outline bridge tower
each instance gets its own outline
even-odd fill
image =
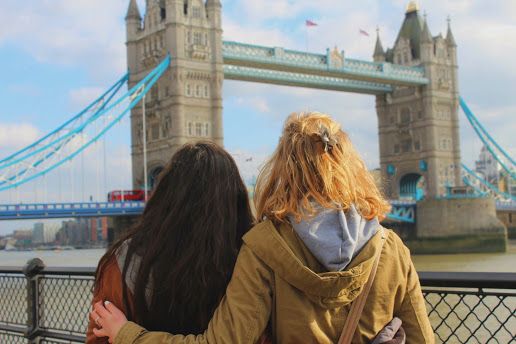
[[[128,11],[126,16],[127,54],[127,61],[130,74],[129,87],[133,86],[142,79],[170,52],[172,59],[170,68],[145,97],[148,168],[148,183],[152,187],[157,176],[175,151],[182,145],[187,142],[205,139],[223,144],[222,113],[222,94],[223,72],[221,15],[222,8],[220,0],[147,0],[144,19],[142,19],[136,0],[130,0]],[[133,188],[143,188],[144,183],[142,104],[138,104],[131,112],[132,166]]]
[[[448,20],[448,29],[446,37],[431,35],[426,19],[420,16],[418,6],[412,1],[408,5],[404,20],[393,48],[384,50],[378,35],[373,57],[376,62],[389,62],[409,66],[421,66],[430,81],[429,85],[418,87],[396,87],[391,94],[377,96],[376,103],[379,131],[380,161],[385,194],[390,198],[407,197],[419,198],[424,194],[428,197],[436,197],[446,193],[447,187],[461,186],[460,146],[458,112],[459,99],[457,55],[457,48]]]

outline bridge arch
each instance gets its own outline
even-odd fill
[[[164,167],[162,164],[159,164],[151,169],[148,175],[148,185],[150,190],[153,190],[157,184],[159,175],[163,171]]]
[[[419,200],[423,199],[426,193],[426,182],[424,176],[418,173],[407,173],[400,178],[399,185],[399,194],[400,198],[411,198],[415,200]]]

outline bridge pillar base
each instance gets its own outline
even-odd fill
[[[478,198],[442,199],[428,199],[417,203],[417,219],[416,230],[417,240],[407,243],[414,253],[465,253],[488,252],[505,252],[507,248],[507,229],[497,216],[494,198]]]
[[[108,218],[108,232],[112,234],[108,234],[108,245],[110,246],[114,243],[120,238],[125,235],[132,226],[135,223],[139,216],[131,215],[125,216],[120,216]]]

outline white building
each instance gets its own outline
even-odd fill
[[[35,223],[33,229],[33,244],[42,244],[51,243],[55,241],[56,235],[60,228],[61,227],[57,224],[39,223]]]
[[[489,182],[495,185],[498,185],[500,168],[500,164],[492,157],[491,153],[487,150],[486,146],[483,146],[479,155],[478,159],[475,163],[475,171],[483,177]]]

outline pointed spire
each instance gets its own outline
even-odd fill
[[[379,29],[377,26],[376,33],[377,31],[377,36],[374,53],[373,57],[378,56],[384,56],[385,54],[380,38],[379,33]]]
[[[447,44],[450,46],[456,47],[457,46],[453,34],[451,30],[451,20],[449,16],[448,16],[447,20],[448,24],[448,26],[446,38]]]
[[[221,6],[221,1],[219,0],[207,0],[206,5],[207,6],[213,6],[213,5],[217,6]]]
[[[130,2],[125,20],[132,19],[142,20],[140,13],[136,0],[130,0]]]
[[[422,35],[422,43],[432,43],[433,41],[433,39],[428,26],[427,17],[426,12],[424,15],[424,21]]]

